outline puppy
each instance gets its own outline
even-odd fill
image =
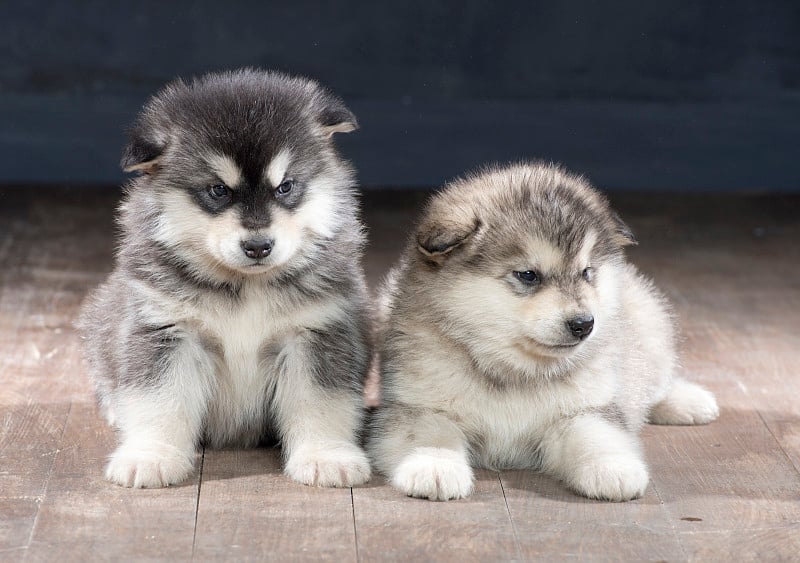
[[[630,230],[610,208],[606,200],[584,180],[551,165],[523,164],[486,170],[448,185],[430,201],[398,266],[391,272],[383,292],[385,324],[381,344],[382,404],[371,423],[369,449],[375,467],[389,477],[391,484],[411,496],[440,500],[469,496],[474,481],[471,466],[493,469],[536,468],[558,478],[577,493],[591,498],[621,501],[642,496],[648,483],[648,473],[636,436],[644,421],[660,424],[704,424],[718,418],[716,399],[707,391],[674,375],[677,366],[673,324],[664,297],[626,261],[622,248],[635,242]]]
[[[192,472],[197,447],[252,446],[278,439],[282,445],[287,476],[304,484],[343,487],[366,482],[371,474],[367,457],[357,443],[363,416],[362,388],[369,361],[366,288],[361,265],[364,236],[357,203],[353,168],[336,153],[331,135],[354,130],[358,123],[342,101],[313,81],[274,72],[243,70],[209,75],[167,86],[147,103],[131,131],[121,166],[142,175],[129,183],[117,217],[121,231],[113,273],[86,300],[78,323],[102,412],[119,433],[120,442],[107,467],[106,476],[112,482],[129,487],[160,487],[183,482]]]

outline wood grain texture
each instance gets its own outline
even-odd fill
[[[389,487],[382,478],[377,478],[370,486],[353,489],[354,508],[360,559],[366,561],[501,561],[520,560],[520,554],[499,479],[495,472],[477,471],[474,494],[468,499],[440,502],[410,498]]]
[[[71,561],[150,559],[189,560],[191,552],[199,485],[199,471],[181,486],[152,490],[123,488],[106,481],[103,477],[106,458],[116,444],[116,437],[101,418],[94,404],[72,404],[66,426],[49,479],[48,488],[42,502],[26,559],[30,561],[49,561],[56,552]]]
[[[77,189],[46,190],[43,194],[20,188],[0,191],[0,330],[1,340],[0,367],[5,374],[0,392],[0,404],[85,401],[91,396],[91,388],[83,371],[78,343],[72,324],[79,305],[88,289],[97,284],[109,268],[114,241],[111,215],[118,196],[118,190],[89,190],[88,197],[97,197],[98,205],[86,205],[87,193]]]
[[[103,480],[104,462],[116,443],[114,434],[98,415],[71,322],[84,295],[110,268],[114,237],[112,213],[120,195],[118,189],[0,189],[0,559],[9,561],[230,560],[320,560],[354,561],[411,560],[467,561],[554,560],[734,560],[797,561],[800,544],[800,354],[800,197],[614,194],[613,201],[642,242],[629,255],[671,298],[682,328],[683,372],[715,392],[723,409],[720,421],[705,427],[645,427],[642,438],[653,481],[643,499],[621,504],[594,502],[575,496],[556,481],[531,472],[480,473],[475,496],[464,501],[435,503],[407,498],[377,477],[368,486],[339,490],[317,489],[294,484],[281,474],[278,450],[206,451],[202,469],[184,486],[152,491],[119,489]],[[399,192],[367,192],[362,200],[371,240],[365,266],[373,287],[397,257],[425,194]]]
[[[354,561],[356,557],[356,544],[351,490],[310,487],[292,482],[282,474],[279,451],[275,449],[254,449],[242,451],[227,450],[217,451],[207,450],[204,459],[194,551],[195,558],[208,561],[277,560],[293,560]]]
[[[681,544],[652,482],[643,498],[626,503],[613,503],[589,500],[572,493],[559,482],[544,475],[522,470],[503,473],[501,477],[513,522],[525,560],[560,560],[567,559],[590,560],[679,560],[684,558]]]
[[[47,490],[53,464],[60,447],[69,409],[69,404],[59,404],[53,405],[30,403],[26,404],[0,405],[0,487],[0,557],[14,553],[20,554],[29,545],[41,504]]]
[[[686,552],[692,558],[702,559],[712,553],[721,560],[790,560],[800,552],[800,484],[797,472],[757,413],[750,410],[742,411],[723,407],[718,423],[700,427],[650,427],[645,431],[644,441],[654,477],[654,484],[675,527]],[[775,535],[790,538],[794,530],[794,540],[775,543],[760,543]]]

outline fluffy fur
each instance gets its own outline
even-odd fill
[[[369,361],[366,288],[360,263],[364,238],[358,212],[353,169],[336,153],[331,136],[356,129],[356,119],[339,99],[311,80],[270,72],[245,70],[211,75],[167,86],[147,103],[131,131],[121,166],[143,174],[128,184],[118,217],[121,233],[113,273],[86,301],[78,323],[102,412],[119,431],[120,443],[107,465],[107,479],[127,487],[159,487],[179,483],[192,473],[197,445],[246,447],[279,439],[284,450],[286,474],[299,482],[323,486],[349,486],[369,480],[369,463],[357,440],[363,416],[362,386]]]
[[[648,473],[636,434],[646,420],[661,424],[704,424],[718,416],[716,401],[708,391],[675,376],[676,360],[673,323],[664,297],[625,260],[623,247],[635,242],[629,229],[610,208],[606,200],[584,180],[549,164],[522,164],[485,171],[450,184],[431,199],[397,267],[391,272],[382,293],[384,325],[381,345],[382,405],[373,418],[368,449],[377,469],[384,473],[395,487],[411,496],[440,500],[469,496],[472,489],[472,466],[494,469],[535,468],[557,477],[575,491],[587,497],[620,501],[642,496],[648,483]]]

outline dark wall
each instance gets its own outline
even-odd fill
[[[362,130],[340,140],[344,152],[358,166],[363,184],[375,186],[434,185],[480,163],[534,157],[556,160],[587,174],[599,184],[610,188],[800,190],[800,172],[794,164],[800,153],[800,4],[795,0],[706,2],[690,1],[652,2],[625,0],[618,2],[443,1],[377,2],[217,2],[202,0],[189,3],[31,2],[0,9],[0,182],[120,182],[123,176],[116,168],[126,126],[149,94],[174,77],[248,65],[282,69],[315,77],[342,95],[360,118]]]

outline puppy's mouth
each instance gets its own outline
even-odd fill
[[[226,267],[240,274],[249,275],[259,275],[275,269],[276,265],[268,258],[253,260],[252,259],[245,262],[234,263],[228,262],[224,263]]]
[[[523,338],[516,341],[516,347],[522,351],[527,355],[538,357],[563,357],[568,355],[585,341],[581,340],[576,340],[573,342],[553,344],[546,344],[531,338]]]
[[[247,273],[262,273],[272,269],[276,266],[268,260],[255,260],[240,268],[241,270]]]
[[[566,344],[546,345],[541,343],[537,343],[538,345],[546,348],[559,350],[563,349],[567,349],[574,348],[582,343],[581,339],[576,341],[571,343]]]

